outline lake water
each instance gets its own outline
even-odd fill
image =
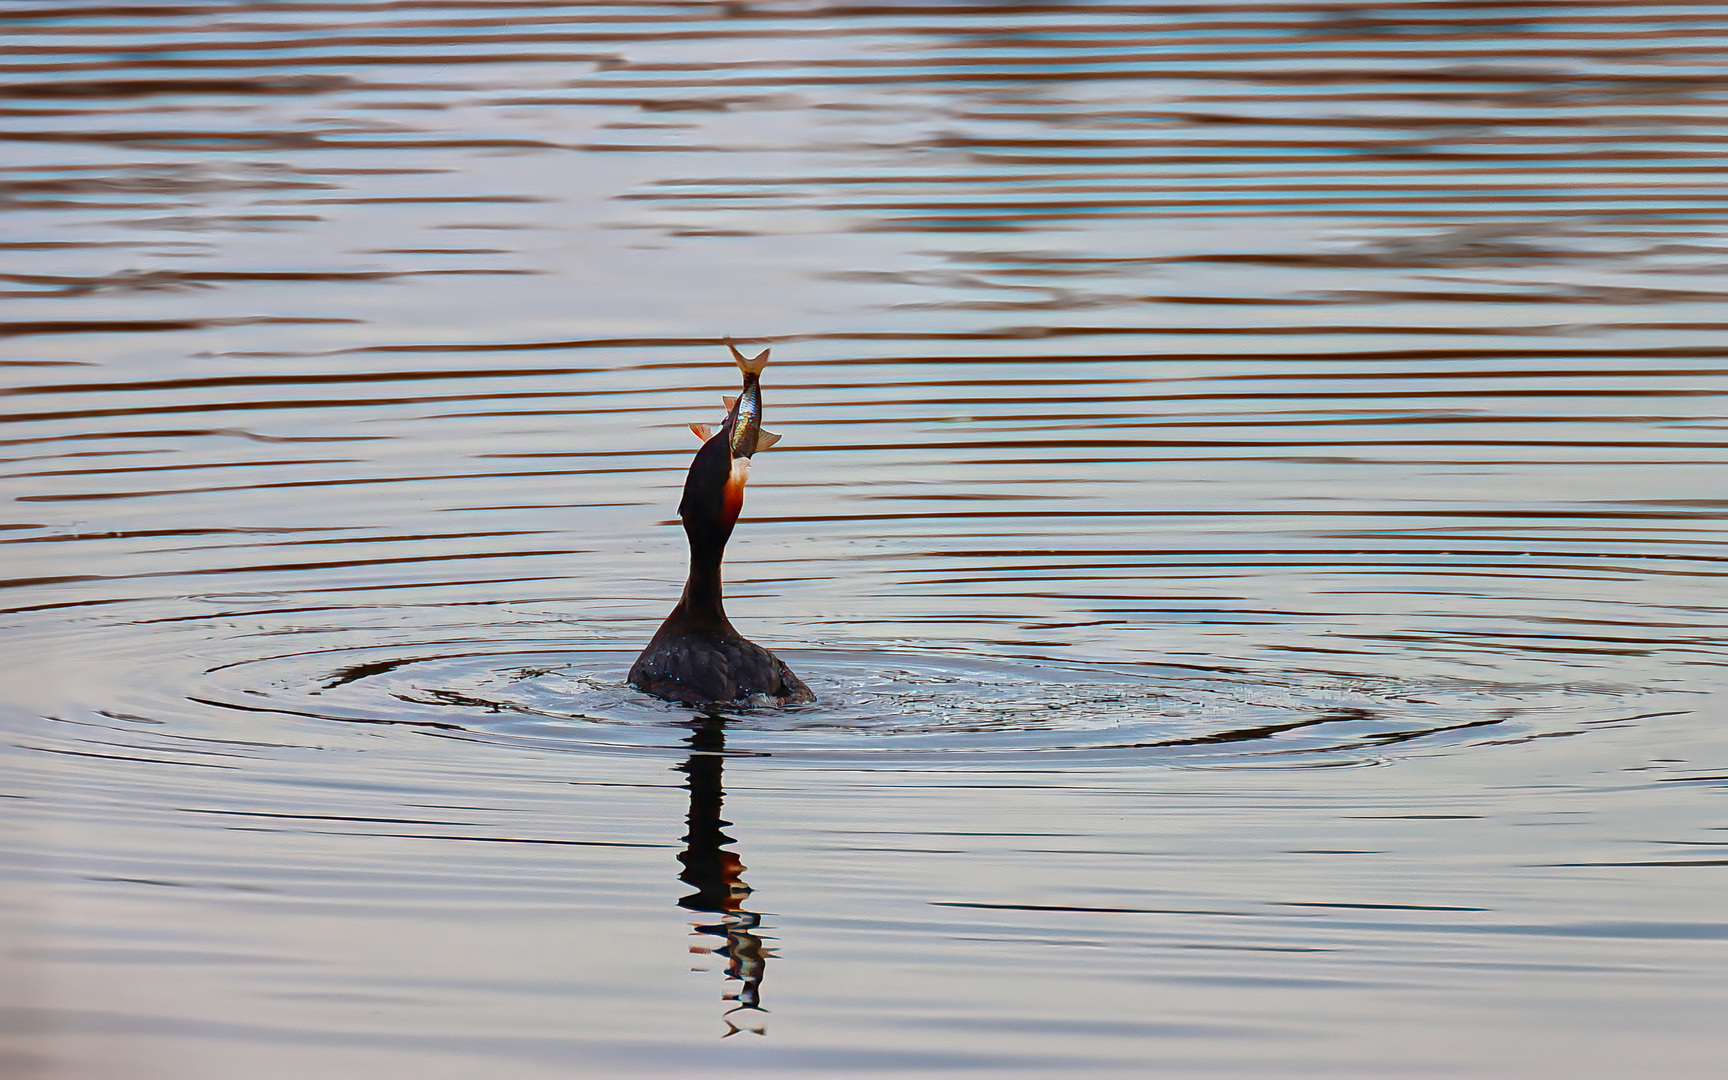
[[[0,8],[4,208],[5,705],[0,706],[0,1073],[23,1080],[682,1077],[1717,1077],[1728,988],[1728,745],[1723,736],[1728,248],[1728,8],[1626,4],[663,3],[11,0]],[[818,691],[817,705],[702,716],[630,692],[623,673],[679,593],[686,551],[674,513],[694,439],[738,383],[720,336],[771,347],[766,424],[786,438],[758,461],[728,561],[729,612]]]

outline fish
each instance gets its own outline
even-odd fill
[[[768,362],[770,349],[765,349],[755,357],[746,357],[726,338],[725,343],[743,376],[743,388],[740,395],[722,397],[729,413],[719,432],[726,438],[730,455],[734,461],[747,461],[757,452],[768,449],[780,440],[782,436],[760,428],[763,409],[759,377]],[[689,428],[704,442],[713,437],[716,431],[710,425],[693,423]]]

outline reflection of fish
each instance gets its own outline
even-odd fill
[[[779,441],[780,435],[762,430],[761,423],[763,409],[759,377],[767,364],[770,350],[766,348],[754,358],[743,356],[728,338],[726,344],[744,377],[744,384],[740,396],[723,398],[729,412],[721,431],[725,434],[730,455],[734,460],[751,458],[756,452],[767,449]],[[690,424],[692,431],[705,441],[713,435],[713,427],[703,424]]]

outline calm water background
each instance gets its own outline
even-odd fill
[[[778,1076],[1720,1076],[1728,985],[1728,747],[1721,738],[1728,270],[1728,11],[1717,5],[944,3],[5,2],[3,32],[5,467],[0,1072],[22,1078]],[[737,384],[718,336],[772,344],[767,423],[786,440],[760,459],[728,561],[733,616],[823,695],[812,708],[705,718],[631,694],[622,673],[678,593],[685,553],[672,513],[699,421]]]

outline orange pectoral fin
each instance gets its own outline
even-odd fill
[[[688,425],[690,430],[696,435],[698,439],[705,443],[712,437],[714,428],[710,424],[692,422]]]

